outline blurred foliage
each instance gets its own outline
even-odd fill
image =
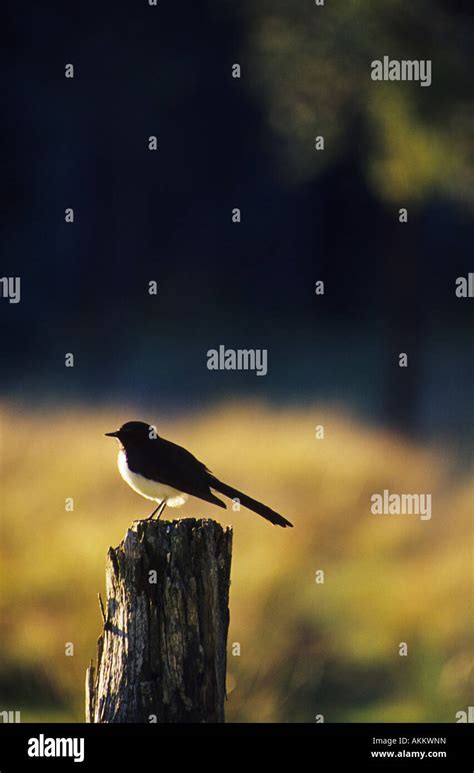
[[[316,175],[351,143],[357,146],[356,152],[376,193],[388,202],[418,202],[431,193],[441,193],[473,203],[472,112],[469,73],[472,69],[472,45],[468,4],[423,0],[411,4],[398,0],[351,0],[341,3],[328,2],[322,7],[311,2],[296,4],[281,0],[263,0],[256,3],[247,1],[244,14],[250,30],[244,48],[244,56],[251,64],[245,77],[250,78],[257,100],[264,99],[269,122],[278,137],[276,152],[282,159],[282,173],[298,184]],[[422,88],[418,82],[372,82],[371,61],[383,59],[385,54],[393,59],[432,59],[432,85]],[[325,136],[325,152],[314,151],[314,137]]]
[[[455,712],[468,706],[470,665],[472,596],[469,584],[472,556],[472,483],[460,475],[451,452],[417,446],[322,407],[278,410],[255,404],[227,405],[211,412],[177,417],[163,424],[153,410],[143,416],[134,409],[109,410],[69,408],[33,413],[5,404],[1,413],[1,619],[0,700],[2,708],[22,710],[22,720],[82,721],[84,677],[89,660],[95,656],[100,620],[96,594],[103,591],[107,547],[118,544],[132,519],[148,515],[150,507],[120,480],[116,466],[116,445],[102,434],[131,416],[157,422],[160,433],[184,444],[223,478],[278,509],[296,524],[293,530],[278,530],[248,511],[226,512],[191,499],[179,516],[209,516],[234,525],[235,535],[231,593],[227,717],[229,721],[312,721],[319,712],[329,721],[454,721]],[[417,517],[376,517],[370,514],[370,495],[386,488],[399,492],[433,492],[433,518],[422,523]],[[317,442],[313,430],[318,423],[326,427],[326,438]],[[400,641],[408,642],[408,658],[397,655]],[[75,512],[64,512],[65,498],[73,496]],[[74,657],[65,656],[65,642],[74,642]],[[324,569],[325,584],[315,583],[315,571]],[[232,656],[232,643],[240,642],[241,656]]]

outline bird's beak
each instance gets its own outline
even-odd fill
[[[118,437],[118,431],[114,431],[116,432],[105,433],[105,436],[114,437]]]

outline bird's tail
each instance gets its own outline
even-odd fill
[[[212,475],[209,485],[220,493],[233,499],[238,499],[240,504],[256,513],[274,524],[284,528],[294,526],[288,520],[262,503],[250,497],[234,488],[223,483]]]

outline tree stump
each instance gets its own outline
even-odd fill
[[[109,549],[106,570],[107,599],[103,632],[98,640],[98,660],[96,670],[91,663],[86,676],[86,721],[93,723],[132,722],[224,722],[227,635],[229,620],[228,606],[232,544],[232,528],[224,529],[212,520],[185,519],[178,521],[148,521],[134,524],[118,547]]]

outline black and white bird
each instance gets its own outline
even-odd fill
[[[118,464],[120,474],[132,489],[144,497],[159,504],[149,517],[143,520],[150,520],[157,513],[160,518],[166,506],[174,508],[182,506],[190,495],[226,509],[226,504],[212,493],[212,489],[234,500],[276,525],[283,527],[292,527],[291,523],[282,516],[265,505],[221,481],[213,475],[207,467],[189,452],[180,446],[158,436],[153,426],[139,421],[131,421],[122,425],[119,430],[105,434],[118,440],[119,445]]]

